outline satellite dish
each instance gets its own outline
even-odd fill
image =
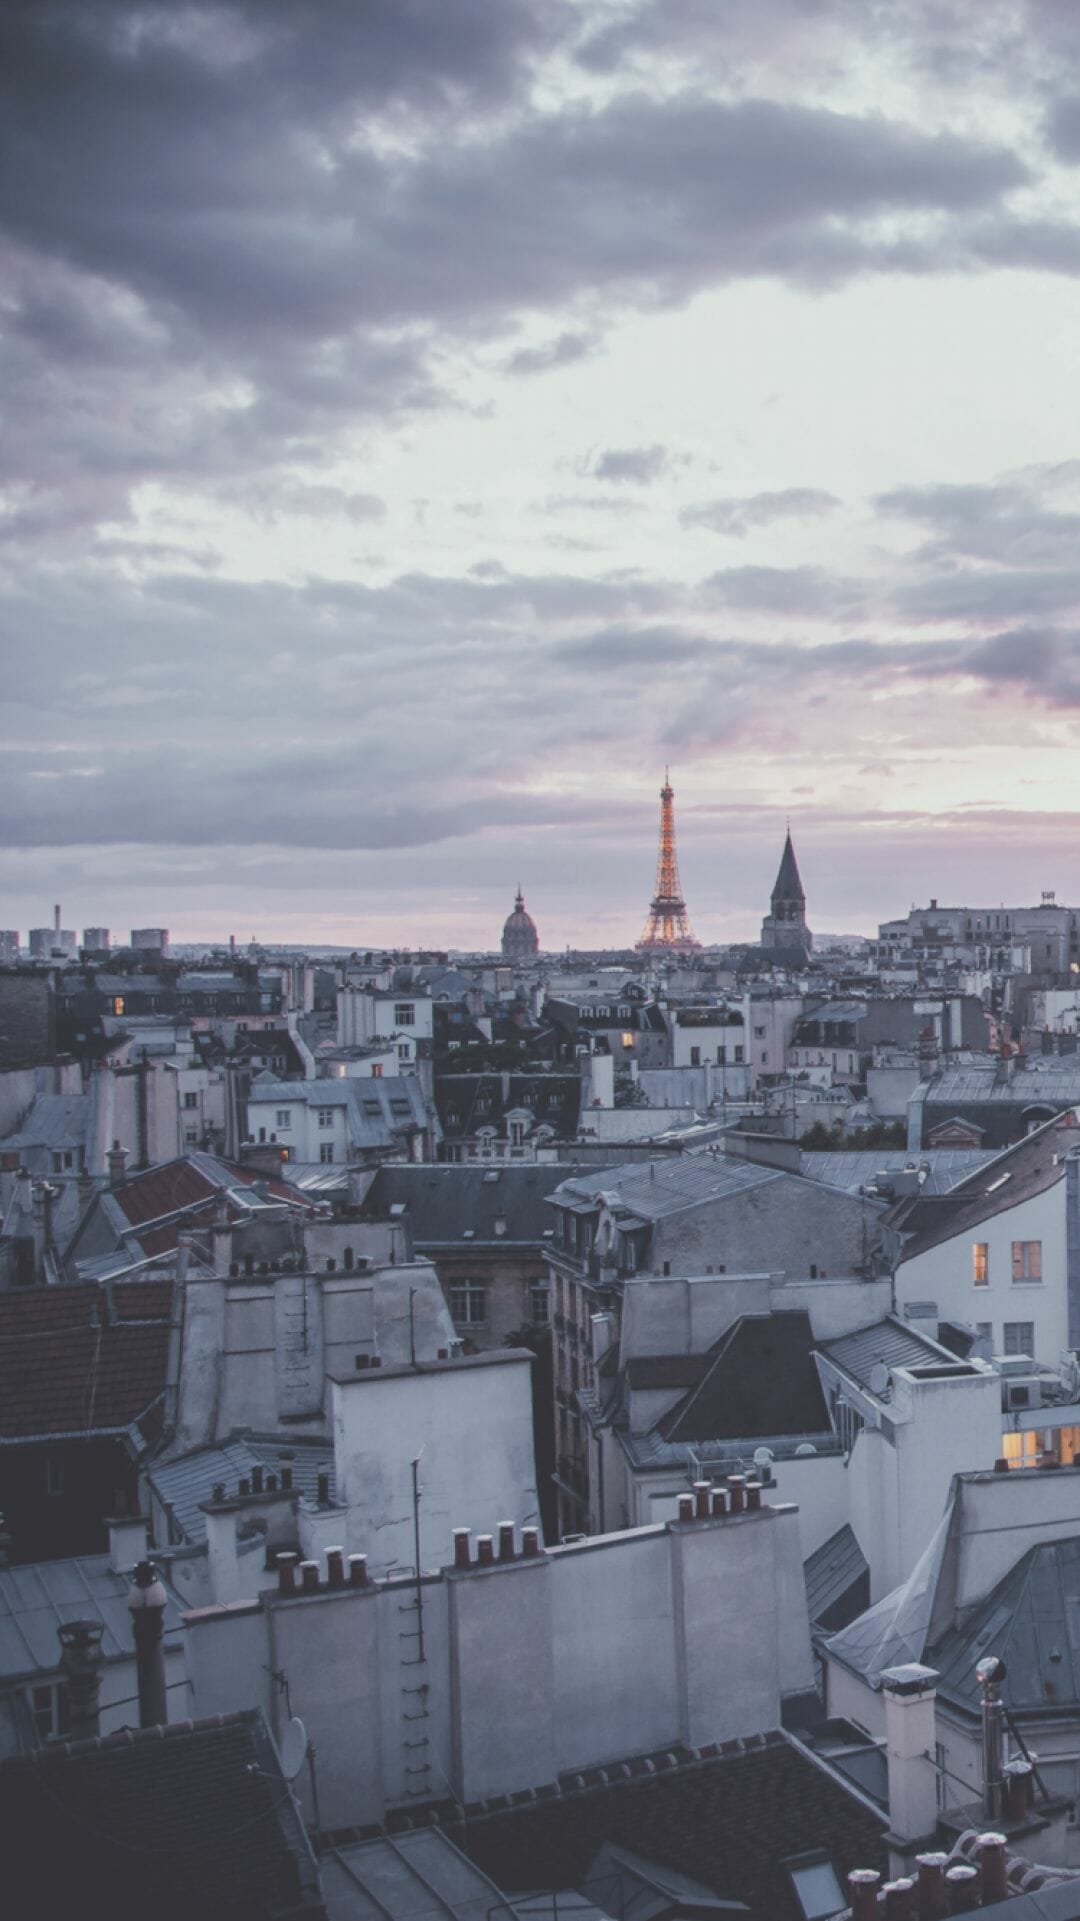
[[[871,1368],[869,1375],[869,1386],[871,1391],[875,1396],[880,1397],[888,1390],[890,1378],[888,1366],[882,1360],[876,1360]]]
[[[753,1459],[756,1465],[761,1466],[766,1465],[775,1459],[775,1455],[773,1451],[766,1446],[760,1446],[754,1450]]]
[[[280,1746],[280,1755],[282,1771],[287,1780],[293,1780],[299,1772],[306,1757],[308,1744],[305,1726],[299,1717],[293,1716],[285,1729]]]
[[[813,1456],[817,1454],[817,1450],[813,1443],[805,1442],[799,1444],[794,1451],[797,1458],[803,1458]]]

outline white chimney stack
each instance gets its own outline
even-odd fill
[[[881,1676],[885,1704],[888,1793],[890,1829],[890,1865],[892,1873],[902,1872],[913,1844],[925,1845],[936,1829],[938,1820],[935,1711],[937,1672],[916,1662],[886,1669]]]

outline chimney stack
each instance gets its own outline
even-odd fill
[[[168,1720],[163,1642],[164,1614],[167,1598],[165,1590],[152,1563],[147,1559],[138,1564],[128,1598],[135,1643],[140,1727],[166,1725]]]
[[[100,1733],[99,1698],[103,1660],[101,1645],[105,1624],[99,1620],[78,1619],[59,1625],[57,1632],[61,1646],[60,1667],[67,1684],[70,1709],[70,1737],[75,1740],[96,1738]]]
[[[108,1178],[110,1186],[115,1186],[121,1183],[124,1179],[128,1155],[126,1149],[121,1146],[119,1140],[114,1140],[107,1154],[107,1162]]]
[[[54,904],[54,931],[58,933],[61,931],[62,917],[60,904]]]
[[[885,1669],[881,1677],[885,1704],[888,1802],[891,1833],[890,1860],[894,1873],[903,1871],[906,1844],[922,1842],[934,1834],[937,1824],[937,1777],[933,1758],[935,1751],[935,1711],[937,1672],[916,1662]]]

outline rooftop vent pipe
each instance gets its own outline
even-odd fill
[[[163,1642],[164,1615],[167,1599],[166,1592],[152,1563],[146,1560],[138,1562],[128,1600],[135,1642],[140,1726],[145,1727],[166,1725],[168,1719]]]

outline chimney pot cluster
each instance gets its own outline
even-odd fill
[[[921,1921],[944,1921],[948,1914],[948,1901],[945,1882],[945,1872],[949,1858],[944,1852],[928,1852],[917,1855],[918,1875],[918,1910]]]
[[[728,1475],[726,1489],[703,1480],[694,1481],[692,1494],[681,1494],[678,1498],[678,1519],[681,1524],[706,1519],[724,1518],[729,1514],[761,1511],[763,1482],[740,1474]]]
[[[961,1864],[946,1870],[945,1879],[951,1914],[965,1913],[975,1910],[979,1899],[979,1872],[973,1867]]]
[[[472,1537],[469,1528],[453,1529],[454,1569],[465,1570],[473,1566],[486,1567],[496,1565],[495,1538],[485,1533],[476,1537],[476,1559],[472,1559]],[[507,1563],[516,1559],[515,1528],[513,1521],[502,1521],[498,1527],[498,1562]],[[540,1553],[540,1533],[537,1527],[523,1527],[521,1533],[521,1558],[537,1558]]]
[[[303,1593],[313,1593],[318,1591],[319,1583],[319,1564],[313,1560],[303,1560],[299,1563]]]
[[[344,1548],[339,1546],[328,1547],[326,1551],[327,1573],[327,1585],[332,1588],[343,1588],[346,1582],[345,1567],[345,1555]]]

